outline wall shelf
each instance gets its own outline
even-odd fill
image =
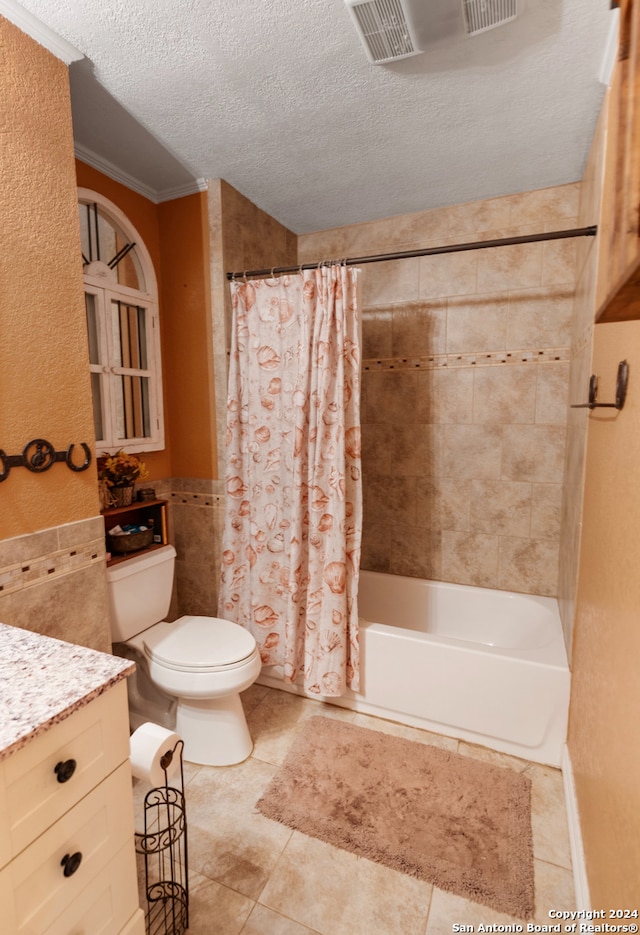
[[[100,513],[104,517],[105,529],[105,540],[107,544],[107,553],[110,552],[107,539],[107,531],[115,525],[129,524],[152,525],[154,529],[154,543],[138,550],[122,554],[114,554],[107,562],[108,566],[115,565],[128,559],[162,547],[168,543],[167,512],[167,500],[155,499],[148,501],[134,501],[129,506],[108,508]]]

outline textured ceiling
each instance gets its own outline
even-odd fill
[[[21,0],[21,5],[86,56],[70,66],[75,140],[78,148],[140,183],[159,200],[199,178],[222,178],[296,233],[575,181],[581,178],[604,88],[600,78],[610,20],[610,0],[528,0],[515,22],[389,65],[370,65],[342,0],[30,0]],[[427,19],[431,0],[415,0]]]

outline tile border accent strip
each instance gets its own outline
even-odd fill
[[[54,551],[45,555],[23,561],[0,569],[0,596],[18,591],[45,581],[78,571],[95,564],[103,564],[105,560],[104,543],[97,541]]]
[[[400,370],[425,370],[479,366],[494,366],[530,363],[552,363],[570,360],[570,347],[546,348],[535,350],[505,350],[480,353],[449,354],[426,356],[386,358],[373,358],[363,360],[362,369],[365,372]]]

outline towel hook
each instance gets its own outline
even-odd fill
[[[611,403],[603,403],[597,402],[598,382],[598,378],[596,374],[592,374],[590,378],[589,385],[588,402],[584,404],[573,404],[570,408],[587,408],[590,410],[597,408],[614,408],[621,411],[625,404],[628,386],[628,364],[625,359],[619,363],[617,372],[615,402]]]

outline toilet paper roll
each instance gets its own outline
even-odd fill
[[[137,778],[147,782],[154,786],[165,786],[165,772],[161,763],[162,758],[173,749],[180,740],[179,735],[153,722],[145,722],[130,736],[130,761],[133,775]],[[166,770],[167,781],[178,772],[180,760],[177,750]]]

